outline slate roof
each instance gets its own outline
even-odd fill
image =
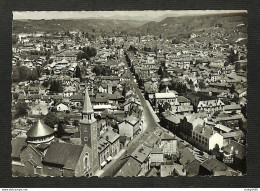
[[[210,128],[212,127],[207,126],[197,125],[193,130],[193,132],[196,132],[197,134],[201,134],[200,135],[209,139],[214,133],[212,129]],[[204,128],[204,132],[203,130]]]
[[[246,135],[240,130],[238,131],[224,133],[222,134],[223,138],[227,138],[232,137],[236,138],[240,137],[244,137]]]
[[[130,157],[129,159],[124,165],[118,172],[115,176],[118,177],[118,176],[129,177],[134,177],[138,175],[140,173],[141,169],[141,164],[137,161],[134,159]]]
[[[165,119],[172,122],[176,124],[179,124],[180,122],[180,118],[178,116],[172,115],[168,115],[170,116],[165,117]]]
[[[172,135],[166,132],[163,132],[161,135],[161,140],[175,140],[175,137]]]
[[[104,138],[111,143],[114,143],[120,136],[120,135],[116,133],[112,130],[107,130],[109,131],[106,131],[103,135]]]
[[[46,154],[43,160],[43,163],[49,163],[54,164],[61,165],[65,168],[75,170],[75,168],[77,164],[84,147],[85,146],[79,145],[75,145],[66,143],[54,142],[50,144],[50,146],[46,153]]]
[[[225,164],[221,162],[216,159],[212,158],[211,158],[207,160],[202,163],[201,166],[205,168],[206,169],[211,172],[214,171],[224,171],[228,169],[228,168]]]
[[[141,163],[143,163],[147,158],[151,152],[152,150],[152,148],[147,147],[140,145],[140,146],[136,148],[136,149],[131,155],[132,157]]]
[[[177,101],[181,103],[185,103],[190,102],[190,100],[183,96],[178,96],[177,99]]]
[[[231,143],[224,148],[224,152],[228,152],[226,153],[232,154],[232,150],[233,148],[233,153],[234,151],[236,157],[242,160],[243,159],[246,157],[246,147],[243,145],[235,141],[231,141]]]
[[[11,156],[14,158],[20,158],[21,151],[27,146],[26,139],[26,138],[21,137],[17,137],[13,139],[12,139],[11,143],[12,147],[12,151]]]
[[[225,111],[232,110],[241,110],[241,106],[238,104],[233,104],[229,105],[225,105],[224,108]]]

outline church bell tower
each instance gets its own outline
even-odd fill
[[[85,91],[84,103],[82,113],[82,118],[80,121],[80,132],[81,144],[83,145],[87,145],[92,151],[92,159],[91,163],[92,169],[93,172],[97,170],[99,166],[98,153],[97,147],[98,143],[97,130],[97,122],[95,118],[94,117],[94,111],[92,107],[88,92],[88,91],[87,87]]]

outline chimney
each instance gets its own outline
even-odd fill
[[[231,154],[232,154],[234,149],[232,145],[231,148]]]
[[[169,93],[169,89],[167,84],[166,89],[166,93]]]
[[[215,134],[214,127],[211,127],[212,131],[213,136]]]

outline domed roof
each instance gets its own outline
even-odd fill
[[[50,135],[52,135],[55,131],[47,125],[40,120],[38,120],[37,124],[29,129],[26,134],[27,134],[27,137],[34,138],[40,137],[44,137]]]

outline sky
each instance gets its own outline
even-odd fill
[[[167,17],[174,17],[192,15],[205,15],[210,14],[233,13],[239,13],[241,12],[246,13],[246,10],[190,10],[180,11],[164,10],[162,11],[20,11],[22,12],[14,11],[13,14],[13,19],[16,20],[28,19],[35,20],[39,20],[43,19],[47,20],[56,19],[89,19],[87,18],[96,19],[109,19],[130,20],[143,20],[156,21],[160,21]]]

